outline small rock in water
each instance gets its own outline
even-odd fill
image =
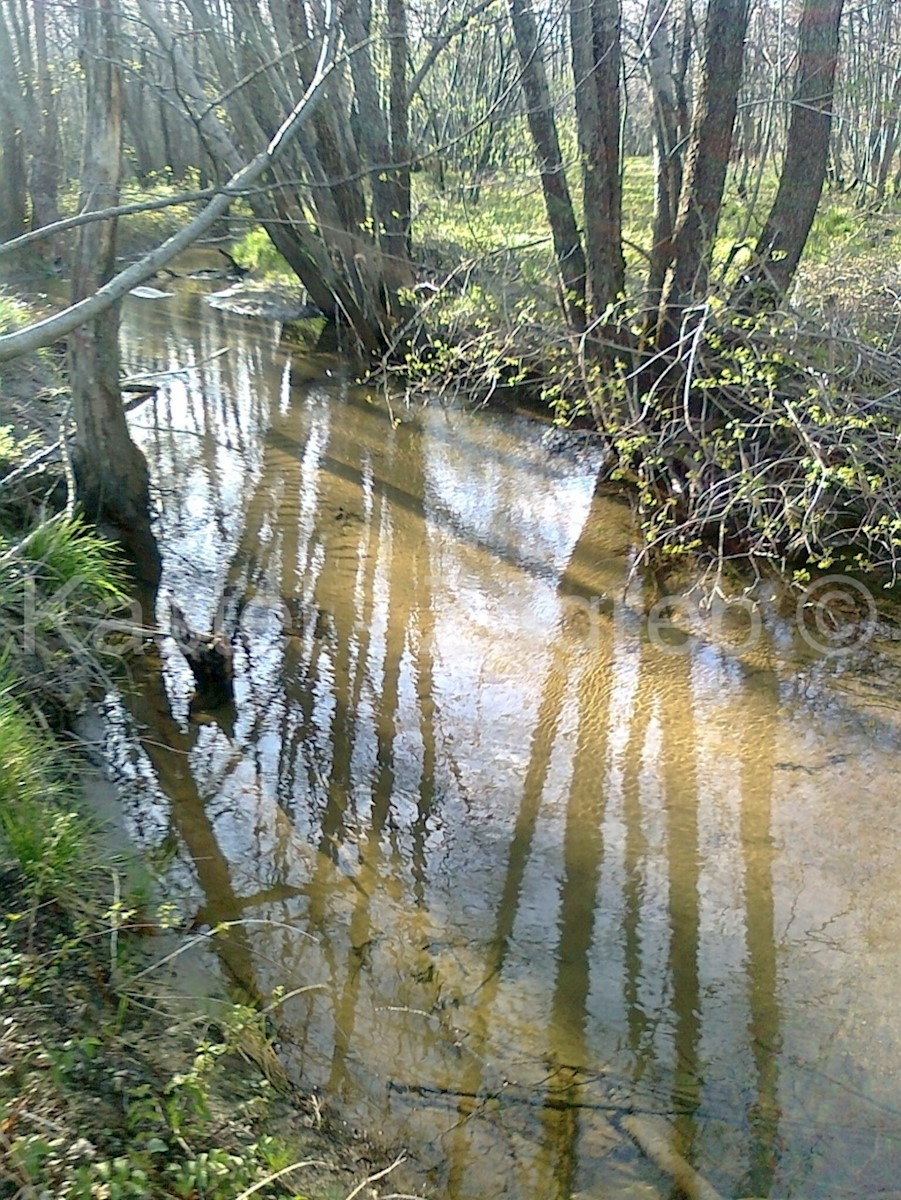
[[[128,294],[134,297],[144,299],[159,299],[172,297],[174,293],[165,291],[149,286],[139,286],[130,290]]]

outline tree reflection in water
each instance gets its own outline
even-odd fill
[[[595,458],[547,451],[535,426],[441,410],[400,415],[337,379],[292,380],[275,345],[256,344],[163,393],[143,439],[163,488],[164,587],[191,598],[200,624],[227,587],[260,600],[238,637],[239,680],[234,731],[186,728],[149,681],[134,712],[151,732],[145,748],[162,791],[152,802],[172,823],[192,886],[200,889],[207,918],[272,920],[235,937],[224,966],[265,995],[277,984],[320,983],[325,990],[285,1006],[282,1035],[292,1067],[344,1099],[361,1122],[413,1143],[449,1197],[568,1197],[603,1185],[611,1197],[659,1177],[617,1128],[618,1113],[630,1108],[668,1115],[679,1150],[729,1194],[776,1194],[809,1168],[808,1141],[785,1121],[786,980],[776,956],[779,863],[773,823],[790,794],[776,775],[777,756],[813,762],[822,749],[786,708],[775,650],[767,637],[745,654],[676,631],[648,639],[635,584],[624,607],[630,528],[628,512],[594,491]],[[220,313],[199,322],[212,349]],[[807,1176],[805,1195],[825,1195],[823,1176]],[[168,692],[177,699],[179,671],[167,666]]]

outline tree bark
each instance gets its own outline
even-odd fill
[[[61,173],[59,128],[58,124],[56,92],[47,53],[46,28],[48,19],[45,0],[33,0],[36,78],[34,91],[38,118],[30,177],[30,191],[32,207],[32,224],[35,229],[55,223],[60,217],[58,198]],[[55,258],[54,240],[50,239],[42,248],[45,259]]]
[[[397,174],[393,170],[388,120],[380,102],[379,88],[370,43],[369,17],[364,0],[343,0],[341,21],[349,46],[353,48],[353,80],[356,110],[355,128],[359,145],[368,170],[372,197],[372,214],[379,246],[383,256],[380,272],[388,306],[398,314],[404,306],[397,304],[396,293],[400,288],[412,286],[413,277],[407,252],[407,229],[409,225],[409,212],[404,216],[405,201]]]
[[[27,213],[26,208],[26,166],[22,138],[7,106],[0,103],[0,119],[3,123],[3,129],[0,135],[0,240],[9,241],[21,235],[26,226]]]
[[[150,525],[149,474],[144,456],[131,439],[119,389],[118,306],[114,305],[100,318],[82,324],[69,338],[69,378],[77,432],[72,455],[79,502],[91,519],[110,526],[136,564],[138,578],[154,587],[160,577],[160,556]],[[122,102],[113,0],[83,0],[79,13],[82,64],[85,82],[86,100],[80,210],[101,209],[117,203],[121,171]],[[116,219],[81,226],[78,233],[73,270],[73,303],[87,298],[114,275]]]
[[[409,55],[406,7],[406,0],[387,0],[387,34],[389,54],[389,121],[393,172],[398,206],[398,219],[406,257],[411,254],[411,151],[409,133],[409,108],[407,78],[407,67]]]
[[[267,145],[249,162],[242,165],[206,206],[181,229],[134,264],[125,268],[91,294],[52,315],[14,332],[0,335],[0,364],[46,346],[105,313],[131,289],[147,281],[205,233],[226,213],[234,197],[246,189],[255,189],[264,173],[276,163],[285,149],[300,132],[303,125],[314,113],[322,94],[322,83],[328,76],[328,54],[325,54],[315,81],[286,117]],[[59,224],[69,227],[82,224],[79,218]],[[104,210],[104,217],[113,215],[117,210]]]
[[[621,22],[621,0],[570,0],[570,32],[579,148],[582,167],[584,202],[584,229],[587,275],[587,307],[590,318],[597,320],[624,290],[625,268],[622,246],[622,206],[620,153],[621,125],[620,82],[622,65],[620,32]]]
[[[27,135],[32,126],[25,97],[21,91],[16,66],[14,46],[4,10],[0,6],[0,115],[3,119],[2,146],[2,158],[3,178],[0,182],[0,196],[4,202],[0,214],[0,227],[5,235],[4,240],[17,236],[24,232],[27,218]]]
[[[23,178],[7,185],[22,191],[12,206],[20,234],[23,228],[17,221],[21,212],[24,216],[29,196],[31,201],[31,224],[33,229],[58,220],[59,141],[56,117],[56,100],[49,71],[46,43],[46,16],[42,0],[34,0],[34,34],[36,50],[36,78],[30,81],[24,74],[30,57],[22,43],[22,31],[13,20],[11,30],[7,15],[0,9],[0,96],[12,125],[3,138],[9,145],[10,167]],[[42,247],[40,253],[45,259],[52,259],[55,255],[51,238]]]
[[[895,78],[888,106],[889,116],[885,125],[883,151],[876,186],[876,202],[881,205],[885,198],[888,182],[898,145],[899,127],[901,123],[901,73]]]
[[[386,321],[384,311],[367,286],[355,295],[351,281],[340,277],[329,255],[326,241],[317,236],[305,219],[296,197],[280,188],[275,199],[263,190],[255,190],[247,200],[275,246],[304,285],[313,301],[331,320],[343,315],[368,353],[376,353],[384,346]],[[171,60],[179,96],[196,122],[200,136],[213,158],[239,176],[242,156],[217,113],[209,104],[204,88],[180,44],[161,20],[155,6],[147,0],[137,0],[142,15]],[[263,137],[254,113],[250,112],[237,93],[232,101],[232,114],[237,116],[237,126],[252,135],[255,127]],[[226,46],[218,41],[215,29],[209,31],[210,46],[222,57]],[[315,117],[316,107],[309,106],[309,116]],[[266,169],[272,166],[274,155],[270,155],[270,162],[263,164]]]
[[[528,0],[510,0],[511,20],[521,66],[521,84],[527,107],[527,118],[537,160],[548,221],[551,231],[556,261],[562,287],[564,306],[570,325],[577,331],[585,328],[586,265],[565,171],[544,61],[539,48],[535,19]]]
[[[658,330],[658,343],[665,347],[678,335],[685,308],[706,293],[712,252],[722,205],[726,176],[732,145],[738,94],[741,85],[750,0],[709,0],[704,38],[702,72],[692,124],[683,189],[673,239],[673,262],[665,284]]]
[[[758,241],[752,266],[743,279],[740,292],[744,300],[756,305],[773,301],[787,292],[801,258],[817,210],[825,180],[831,132],[834,87],[838,53],[840,22],[844,0],[805,0],[800,20],[797,72],[785,155],[776,197]]]
[[[670,19],[671,0],[648,0],[645,19],[645,41],[642,54],[647,75],[653,108],[655,175],[655,207],[647,286],[647,311],[656,315],[661,299],[665,277],[673,256],[673,239],[682,183],[682,160],[679,93],[676,73],[674,69],[672,37],[674,24]]]

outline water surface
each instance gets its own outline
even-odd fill
[[[849,658],[817,656],[787,620],[766,615],[757,636],[692,620],[648,625],[653,585],[628,582],[634,536],[626,507],[596,492],[599,451],[522,419],[438,406],[409,411],[356,387],[339,361],[284,345],[277,325],[229,316],[202,303],[203,285],[176,284],[172,300],[126,302],[123,344],[131,371],[179,369],[131,419],[155,479],[164,567],[160,623],[170,595],[205,629],[222,603],[238,619],[236,713],[198,722],[187,719],[190,678],[171,642],[129,706],[110,696],[106,739],[133,839],[159,862],[167,890],[200,926],[243,921],[217,942],[222,970],[256,995],[307,987],[279,1009],[280,1051],[305,1086],[321,1086],[353,1121],[411,1149],[423,1187],[456,1200],[667,1196],[668,1185],[619,1128],[624,1112],[666,1115],[681,1151],[727,1196],[901,1196],[901,1015],[895,1001],[901,931],[897,862],[898,673],[891,644],[875,643]]]

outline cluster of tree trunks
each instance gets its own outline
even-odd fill
[[[664,0],[648,0],[640,44],[652,109],[656,170],[654,222],[645,295],[646,325],[659,352],[678,345],[709,292],[709,276],[735,137],[750,16],[749,0],[709,0],[701,34],[693,110],[690,116],[685,90],[694,30],[689,11]],[[581,235],[569,187],[534,14],[527,0],[509,0],[526,109],[569,320],[575,330],[582,331],[588,321],[610,333],[605,314],[625,293],[625,272],[622,244],[621,3],[617,0],[569,0],[572,70],[583,195]],[[742,287],[741,303],[759,304],[785,294],[795,274],[819,202],[826,175],[843,0],[804,0],[800,17],[795,84],[779,186]]]
[[[134,81],[154,50],[154,93],[201,149],[205,174],[222,189],[189,226],[139,265],[115,275],[115,217],[80,227],[73,257],[73,313],[46,322],[42,333],[0,336],[0,359],[67,331],[77,434],[73,457],[80,498],[89,512],[114,526],[151,577],[158,569],[148,521],[149,487],[144,459],[130,441],[119,397],[116,300],[225,212],[240,193],[322,313],[348,330],[365,354],[381,355],[401,345],[411,317],[412,259],[411,171],[422,135],[411,124],[414,103],[423,106],[424,83],[455,38],[497,48],[498,61],[483,60],[484,80],[492,76],[491,108],[454,142],[489,134],[519,95],[542,191],[558,272],[562,306],[572,331],[606,340],[619,334],[616,308],[627,290],[623,244],[624,15],[621,0],[567,0],[564,21],[550,34],[528,0],[507,0],[509,27],[490,14],[490,0],[449,0],[418,63],[410,45],[406,0],[386,0],[378,12],[370,0],[314,0],[304,7],[282,0],[184,0],[166,7],[142,0],[126,11],[117,0],[85,0],[76,12],[85,102],[80,212],[108,213],[118,203],[124,126],[135,130]],[[730,162],[754,141],[745,120],[738,120],[751,15],[749,0],[708,0],[699,28],[689,0],[646,0],[638,44],[650,106],[656,173],[654,217],[644,298],[646,341],[667,363],[709,297],[711,268]],[[818,205],[829,161],[843,0],[801,0],[794,78],[778,189],[735,301],[745,307],[771,302],[789,289]],[[0,136],[6,172],[0,179],[6,235],[55,222],[59,184],[57,99],[47,40],[46,0],[23,0],[0,11],[0,110],[8,119]],[[578,209],[556,117],[563,90],[572,97],[582,201]],[[882,187],[899,140],[897,111],[879,124]],[[134,149],[143,171],[153,156],[136,133]],[[126,50],[138,27],[144,42],[137,59]],[[434,107],[423,128],[440,130]],[[516,71],[503,50],[507,28]],[[901,94],[901,69],[891,91]]]

